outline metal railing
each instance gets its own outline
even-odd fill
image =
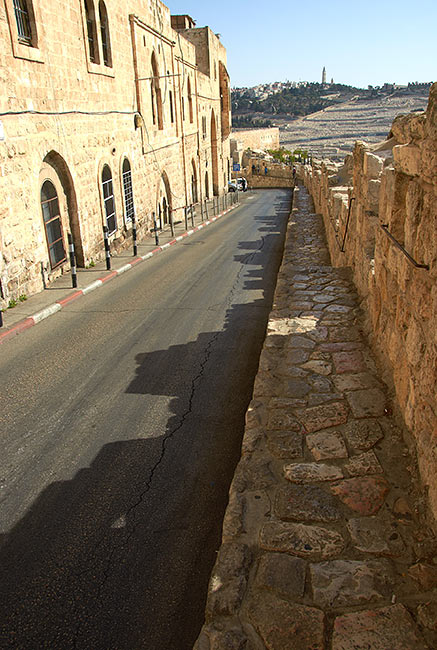
[[[419,263],[412,257],[398,240],[389,232],[388,228],[388,224],[380,224],[381,228],[397,248],[404,254],[411,264],[418,268],[422,268],[428,270],[430,268],[428,264]]]

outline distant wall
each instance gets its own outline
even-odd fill
[[[281,188],[285,187],[290,188],[293,182],[292,173],[292,168],[282,164],[274,163],[257,158],[245,156],[244,161],[245,166],[243,173],[248,181],[249,187],[254,188]],[[267,167],[267,173],[264,172]]]
[[[279,128],[273,128],[238,130],[232,130],[231,135],[231,140],[236,140],[236,149],[243,151],[249,148],[252,149],[256,149],[265,151],[269,149],[279,149]]]
[[[437,223],[437,84],[433,84],[426,113],[399,116],[393,123],[390,139],[378,147],[370,147],[359,141],[344,166],[325,161],[299,168],[299,172],[313,197],[316,211],[323,215],[332,261],[335,266],[350,266],[359,292],[363,300],[362,304],[367,320],[368,333],[389,385],[393,386],[395,407],[399,410],[414,440],[421,477],[428,490],[430,506],[437,520]],[[428,269],[415,266],[388,235],[387,230],[417,263],[427,265]],[[344,240],[344,252],[340,251]]]

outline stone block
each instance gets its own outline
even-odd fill
[[[378,179],[383,169],[383,161],[380,157],[375,155],[370,152],[365,152],[363,160],[363,171],[365,176],[370,179]]]
[[[345,614],[335,619],[332,646],[332,650],[428,650],[428,647],[421,637],[417,627],[411,616],[403,605],[397,604],[388,607]]]
[[[421,152],[418,146],[411,144],[404,144],[393,147],[393,153],[395,164],[395,169],[399,169],[403,173],[409,176],[419,176],[421,169]]]
[[[257,632],[261,637],[266,648],[270,650],[282,650],[294,648],[301,650],[324,650],[324,613],[315,608],[297,604],[292,604],[279,598],[273,594],[257,598],[253,597],[248,609],[249,618]]]
[[[320,559],[328,559],[338,556],[343,550],[345,546],[344,540],[340,533],[320,526],[313,526],[295,523],[281,522],[272,521],[264,525],[260,534],[260,547],[269,551],[288,553],[299,557],[317,560]]]
[[[337,467],[325,464],[317,463],[294,463],[289,465],[284,466],[284,475],[291,483],[303,483],[316,482],[333,481],[343,477],[343,473],[341,469]]]
[[[327,431],[322,431],[317,433],[309,434],[306,437],[307,445],[316,461],[337,458],[348,458],[347,450],[343,438],[339,433]]]
[[[296,486],[292,485],[281,488],[276,494],[274,506],[274,512],[277,517],[284,521],[319,521],[324,522],[335,521],[340,518],[340,510],[338,506],[338,501],[334,498],[332,494],[317,486]]]
[[[385,394],[380,390],[372,387],[371,389],[359,390],[345,394],[354,417],[359,418],[364,418],[382,416],[384,415],[387,403]]]
[[[375,514],[380,509],[384,502],[385,496],[389,488],[388,484],[384,478],[380,477],[362,477],[358,478],[346,479],[336,484],[331,487],[332,492],[337,496],[352,510],[359,513],[363,516]]]
[[[345,468],[350,476],[360,476],[368,474],[375,474],[382,473],[382,468],[374,452],[371,450],[355,456],[351,457],[348,463],[345,464]]]
[[[255,589],[267,589],[274,592],[280,597],[290,600],[303,597],[305,586],[306,562],[300,558],[292,557],[282,553],[265,553],[261,558],[258,566],[255,581]]]
[[[307,432],[311,433],[316,431],[345,423],[348,418],[348,410],[346,404],[342,401],[332,403],[303,409],[296,409],[296,417],[302,424]]]
[[[346,441],[351,449],[355,451],[365,451],[375,446],[384,436],[383,432],[380,425],[377,420],[373,419],[361,420],[351,420],[346,426],[344,430],[344,434]]]
[[[347,526],[353,544],[356,549],[362,552],[377,555],[394,557],[402,554],[405,550],[405,545],[400,535],[394,522],[381,517],[363,517],[361,518],[352,518],[348,521]]]
[[[390,567],[388,562],[378,561],[331,560],[331,561],[310,565],[310,572],[314,603],[318,606],[327,609],[362,605],[374,601],[380,601],[389,596],[390,588]]]

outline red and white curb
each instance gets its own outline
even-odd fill
[[[131,261],[120,268],[99,279],[82,289],[77,290],[64,298],[59,300],[40,311],[26,318],[0,333],[0,344],[26,330],[59,311],[64,307],[80,297],[89,293],[97,289],[110,280],[130,270],[139,263],[147,260],[157,254],[162,252],[173,245],[192,235],[228,213],[237,206],[233,206],[216,216],[208,220],[161,246],[158,246],[150,252]]]

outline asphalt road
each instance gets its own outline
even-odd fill
[[[3,345],[0,351],[0,411],[2,452],[0,458],[0,532],[1,648],[83,650],[189,650],[202,626],[208,580],[220,539],[229,486],[239,456],[245,413],[251,394],[281,256],[290,197],[286,190],[254,192],[243,205],[214,224],[122,276]]]

